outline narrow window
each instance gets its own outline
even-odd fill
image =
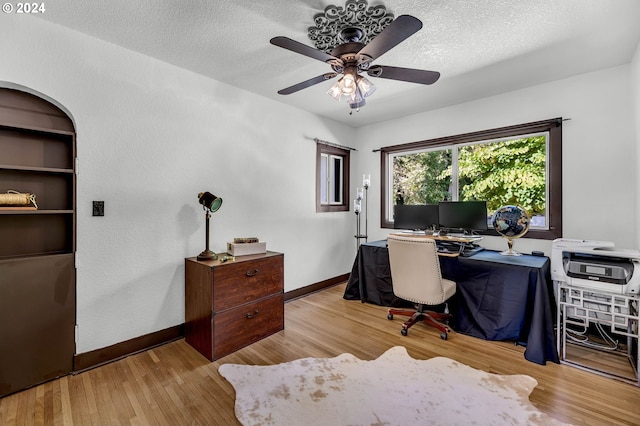
[[[316,181],[316,212],[348,211],[349,207],[348,203],[349,197],[349,150],[327,145],[321,143],[317,143],[317,154],[316,158],[317,162]]]

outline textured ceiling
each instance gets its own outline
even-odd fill
[[[362,110],[349,116],[347,103],[339,103],[325,94],[334,81],[325,82],[290,95],[277,95],[278,90],[330,71],[330,67],[321,62],[272,45],[268,41],[275,36],[285,36],[311,46],[306,29],[314,25],[313,17],[331,4],[343,6],[345,0],[194,0],[186,1],[164,0],[58,0],[46,4],[47,12],[39,17],[229,84],[356,127],[444,106],[493,95],[603,68],[629,63],[640,40],[640,0],[403,0],[369,1],[370,6],[384,4],[390,13],[413,15],[423,22],[423,29],[373,62],[379,64],[439,71],[442,75],[439,81],[429,86],[370,78],[378,88]]]

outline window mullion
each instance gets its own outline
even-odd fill
[[[457,145],[453,145],[451,148],[452,161],[451,165],[452,169],[451,184],[451,189],[450,191],[452,199],[451,201],[459,201],[459,170],[458,163],[459,165],[458,158],[459,150]]]
[[[329,189],[328,193],[329,195],[328,204],[332,205],[336,203],[334,202],[335,198],[335,188],[334,184],[335,174],[335,161],[333,155],[329,155],[329,168],[328,179],[327,184]]]
[[[329,196],[330,187],[329,174],[330,176],[329,163],[329,156],[326,154],[322,154],[321,157],[321,193],[320,195],[322,204],[328,204],[330,195]]]

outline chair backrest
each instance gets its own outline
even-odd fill
[[[393,289],[393,293],[398,297],[416,303],[434,305],[446,302],[445,294],[435,240],[423,237],[389,235],[387,239]]]

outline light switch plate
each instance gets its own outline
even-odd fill
[[[104,216],[104,201],[93,201],[93,211],[92,215],[95,216]]]

